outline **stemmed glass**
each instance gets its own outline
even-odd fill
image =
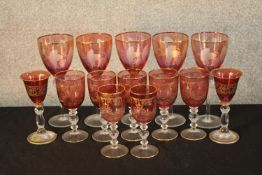
[[[85,94],[85,76],[84,72],[76,70],[68,70],[66,71],[62,71],[56,74],[55,76],[57,92],[59,99],[61,103],[65,108],[69,110],[69,120],[71,124],[71,130],[66,132],[62,135],[62,139],[67,142],[74,143],[80,142],[88,138],[88,133],[85,131],[78,129],[78,125],[77,124],[79,119],[77,115],[77,108],[81,105],[84,100]]]
[[[129,109],[129,113],[124,116],[127,116],[131,122],[129,126],[131,128],[124,131],[121,133],[121,137],[125,140],[130,141],[137,141],[141,140],[141,138],[139,134],[140,131],[137,128],[138,125],[136,121],[133,117],[131,111],[130,89],[130,88],[136,85],[143,84],[147,84],[147,74],[145,71],[138,69],[127,69],[129,70],[124,70],[119,72],[117,76],[119,84],[125,87],[125,97],[126,103]],[[124,118],[123,116],[122,120]]]
[[[37,131],[30,134],[27,138],[27,139],[29,143],[38,145],[47,144],[52,142],[56,139],[57,135],[57,134],[51,131],[46,130],[44,126],[45,126],[45,119],[43,115],[44,110],[43,106],[43,102],[47,93],[48,79],[50,75],[47,71],[43,71],[37,70],[39,71],[33,71],[24,73],[20,75],[20,77],[23,81],[28,95],[31,100],[34,104],[35,108],[34,110],[36,115],[36,119]]]
[[[39,52],[43,62],[48,71],[54,76],[57,72],[68,70],[71,64],[73,55],[73,51],[74,45],[73,36],[68,34],[52,34],[48,35],[42,36],[37,39]],[[63,109],[61,106],[61,113],[50,118],[48,122],[51,126],[56,127],[66,127],[70,126],[70,123],[68,119],[68,114],[63,114]]]
[[[184,102],[188,105],[190,109],[190,113],[189,118],[191,122],[190,127],[191,125],[191,128],[185,129],[181,132],[181,136],[185,139],[190,140],[200,140],[205,138],[207,133],[203,130],[197,128],[198,126],[196,122],[198,119],[198,107],[203,104],[207,97],[209,84],[209,73],[207,70],[199,68],[190,68],[188,69],[184,69],[180,71],[180,85],[181,95]]]
[[[114,84],[109,84],[111,85],[104,85],[102,86],[98,89],[100,110],[101,110],[101,115],[104,119],[110,123],[110,130],[111,128],[110,134],[111,138],[110,145],[104,146],[101,150],[101,154],[109,158],[118,158],[123,156],[127,154],[128,153],[128,149],[126,146],[119,144],[117,138],[119,134],[119,132],[117,129],[117,123],[119,122],[125,111],[125,101],[124,96],[125,90],[123,86]]]
[[[151,41],[151,36],[149,33],[143,32],[133,31],[131,32],[127,32],[118,34],[115,36],[115,40],[117,52],[121,62],[125,69],[143,69],[146,63],[150,53]],[[128,115],[126,115],[122,118],[121,122],[126,125],[130,125],[131,121],[129,119]]]
[[[186,34],[177,32],[163,32],[155,34],[152,38],[152,41],[155,57],[160,68],[172,68],[177,70],[178,71],[182,66],[185,60],[187,53],[189,37]],[[169,119],[167,123],[169,127],[176,127],[184,124],[186,120],[182,115],[175,113],[173,113],[173,109],[172,107],[168,110],[170,110]],[[161,125],[161,115],[160,115],[155,118],[155,122],[159,125]]]
[[[220,144],[232,144],[238,141],[239,139],[239,135],[235,132],[231,130],[230,131],[228,127],[229,123],[229,114],[230,108],[229,106],[231,101],[235,94],[238,84],[238,82],[241,76],[242,76],[242,72],[239,70],[231,68],[222,68],[218,69],[214,69],[211,73],[211,74],[214,78],[216,90],[218,96],[221,102],[221,105],[220,109],[222,113],[221,116],[220,121],[221,119],[221,125],[220,129],[213,131],[209,134],[209,138],[213,141]]]
[[[104,33],[88,33],[78,36],[76,39],[76,44],[79,56],[83,65],[88,72],[94,71],[97,70],[105,70],[109,62],[111,54],[112,46],[112,37],[110,34]],[[103,121],[100,120],[102,120],[100,116],[99,111],[95,114],[87,116],[84,122],[87,126],[94,127],[101,127]]]
[[[116,82],[116,76],[115,72],[111,71],[101,70],[97,70],[89,73],[87,77],[88,85],[88,87],[90,98],[93,104],[94,104],[98,109],[99,105],[98,88],[103,85],[111,84],[115,84]],[[102,142],[107,142],[111,140],[110,134],[108,130],[108,122],[101,117],[100,112],[98,115],[97,113],[96,120],[90,120],[95,118],[95,117],[89,118],[91,117],[87,117],[85,120],[85,123],[89,123],[96,122],[96,123],[100,122],[102,123],[101,128],[101,130],[99,130],[94,133],[93,133],[92,137],[95,141]],[[95,124],[92,125],[95,126]]]
[[[218,68],[223,64],[226,54],[228,46],[228,36],[225,34],[217,32],[199,32],[201,33],[196,33],[191,36],[191,41],[193,54],[196,62],[197,66],[205,69],[210,72],[212,70],[216,68]],[[207,97],[206,102],[206,114],[200,116],[199,121],[198,119],[197,123],[200,128],[204,128],[209,129],[216,128],[220,126],[220,121],[218,116],[212,115],[211,116],[210,109],[209,97]]]
[[[149,158],[153,157],[157,155],[159,151],[158,148],[152,145],[148,144],[147,136],[148,137],[149,136],[149,132],[147,130],[148,126],[147,124],[151,122],[154,118],[156,113],[156,109],[157,103],[156,99],[157,91],[155,87],[150,85],[136,85],[138,86],[133,86],[130,91],[131,103],[131,108],[132,114],[135,119],[139,123],[141,131],[140,130],[140,135],[142,139],[140,142],[142,144],[136,146],[131,149],[131,154],[136,157],[139,158]]]
[[[175,69],[169,68],[164,68],[160,69],[152,70],[149,73],[149,83],[157,89],[157,94],[156,98],[157,100],[157,104],[160,110],[161,118],[160,117],[161,123],[161,129],[154,130],[152,134],[152,137],[158,140],[163,141],[169,141],[175,139],[178,135],[178,134],[175,130],[171,129],[168,128],[169,112],[170,106],[173,104],[177,97],[178,87],[178,73]]]

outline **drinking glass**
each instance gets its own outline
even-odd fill
[[[155,57],[160,68],[172,68],[178,71],[182,66],[185,60],[187,54],[188,44],[189,37],[186,34],[177,32],[163,32],[155,34],[152,38],[152,41]],[[169,127],[175,127],[180,126],[184,124],[186,120],[185,117],[179,114],[175,113],[173,113],[173,109],[174,108],[170,107],[169,119],[167,123]],[[159,125],[161,125],[161,115],[159,115],[155,118],[155,122]]]
[[[221,119],[221,125],[220,129],[213,131],[209,134],[209,138],[214,142],[221,144],[231,144],[236,143],[239,139],[239,135],[235,132],[231,130],[230,131],[228,127],[229,123],[229,114],[230,108],[229,106],[231,101],[235,94],[238,84],[238,82],[241,76],[242,76],[242,72],[239,70],[231,68],[221,68],[219,69],[215,69],[211,72],[211,76],[215,77],[214,78],[216,90],[218,96],[221,102],[221,106],[220,109],[222,113],[221,116],[220,121]]]
[[[199,68],[190,68],[188,69],[184,69],[180,71],[180,85],[181,95],[184,102],[188,105],[190,109],[190,113],[189,118],[191,122],[190,127],[191,125],[191,128],[185,129],[181,132],[181,136],[185,139],[194,141],[203,139],[206,137],[206,133],[203,129],[198,129],[197,121],[199,117],[198,114],[198,107],[203,104],[206,99],[208,93],[209,81],[209,73],[207,70]]]
[[[124,131],[121,133],[121,137],[125,140],[130,141],[137,141],[141,140],[141,138],[139,134],[139,129],[137,129],[138,125],[136,121],[133,117],[131,111],[130,89],[130,88],[136,85],[143,84],[147,84],[147,74],[145,71],[138,69],[127,69],[129,70],[124,70],[119,72],[117,76],[118,78],[118,83],[123,86],[125,87],[125,100],[127,105],[129,109],[129,113],[123,116],[121,120],[123,124],[124,123],[130,123],[130,129],[128,129]],[[130,120],[127,122],[126,121],[126,120]]]
[[[228,46],[228,36],[225,34],[217,32],[199,32],[201,33],[196,33],[191,36],[191,42],[193,54],[196,62],[197,66],[205,69],[210,72],[212,70],[216,68],[218,68],[223,64],[226,54]],[[198,119],[197,123],[200,128],[204,128],[209,129],[216,128],[220,126],[220,121],[218,116],[212,115],[210,110],[209,95],[206,100],[206,114],[200,116],[199,121]],[[210,81],[210,85],[213,81],[211,83],[211,78]]]
[[[131,154],[136,157],[139,158],[151,158],[157,155],[159,151],[158,148],[152,145],[148,144],[148,142],[147,138],[149,135],[149,131],[147,130],[148,126],[147,124],[151,122],[154,118],[156,113],[156,109],[157,103],[156,99],[157,91],[155,87],[150,85],[136,85],[138,86],[133,86],[130,90],[131,104],[131,108],[132,114],[135,119],[139,123],[141,131],[140,132],[140,136],[142,139],[140,142],[141,145],[134,146],[131,150]]]
[[[74,45],[73,36],[68,34],[49,34],[51,35],[47,35],[41,36],[37,39],[39,52],[43,62],[48,71],[54,76],[57,72],[68,70],[71,64],[73,55],[73,51]],[[68,114],[64,114],[62,106],[60,106],[61,108],[61,113],[50,118],[48,122],[51,126],[60,128],[62,127],[66,127],[70,126],[70,123],[68,119],[69,118]]]
[[[125,111],[125,90],[123,86],[114,84],[110,84],[108,85],[104,85],[102,86],[98,89],[100,110],[101,110],[101,115],[106,121],[110,123],[110,130],[111,128],[110,134],[111,138],[110,145],[104,146],[101,150],[101,154],[109,158],[119,158],[127,154],[129,149],[125,146],[121,144],[119,144],[117,138],[119,134],[119,132],[117,129],[117,123],[119,122]]]
[[[152,137],[158,140],[163,141],[169,141],[175,139],[178,135],[178,134],[175,130],[171,129],[168,128],[168,122],[170,114],[169,113],[170,106],[173,104],[177,97],[178,89],[178,73],[175,69],[169,68],[163,68],[161,69],[151,70],[149,73],[149,84],[153,86],[157,89],[157,94],[156,98],[157,100],[157,104],[160,110],[161,118],[160,117],[161,123],[161,129],[154,130],[152,133]]]
[[[111,71],[101,70],[97,70],[89,73],[87,77],[89,94],[90,98],[92,102],[96,107],[97,108],[99,108],[99,104],[98,89],[100,86],[110,84],[115,84],[116,82],[116,76],[115,72]],[[102,142],[107,142],[111,140],[110,134],[108,130],[108,122],[101,117],[100,113],[96,114],[93,114],[93,116],[85,118],[85,124],[88,124],[92,126],[100,126],[102,130],[99,130],[94,133],[93,133],[92,137],[95,141]]]
[[[34,104],[35,108],[34,110],[36,115],[36,119],[37,131],[32,133],[27,137],[27,141],[32,144],[38,145],[47,144],[52,142],[56,139],[57,135],[57,134],[51,131],[46,130],[45,127],[45,119],[43,115],[44,110],[43,106],[43,102],[45,98],[47,91],[48,83],[48,79],[50,75],[47,71],[36,70],[38,71],[33,71],[24,73],[20,75],[20,77],[23,81],[28,95],[31,100]]]
[[[56,74],[55,76],[57,92],[59,99],[61,103],[65,108],[69,110],[69,120],[71,124],[71,130],[66,132],[62,135],[62,139],[67,142],[74,143],[80,142],[88,138],[88,133],[85,131],[78,129],[78,125],[77,124],[79,120],[78,116],[77,115],[77,108],[81,106],[82,102],[84,101],[85,93],[85,76],[84,72],[76,70],[68,70],[66,71],[62,71]]]

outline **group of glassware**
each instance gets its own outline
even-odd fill
[[[141,145],[136,146],[130,151],[133,156],[140,158],[150,158],[158,154],[158,148],[148,143],[147,139],[149,135],[147,124],[155,118],[157,106],[160,110],[160,115],[156,117],[155,122],[162,127],[152,132],[152,137],[161,141],[169,141],[175,139],[179,134],[169,127],[182,126],[185,122],[185,118],[181,115],[173,113],[173,104],[177,97],[179,80],[182,100],[190,107],[190,128],[182,130],[181,135],[186,140],[200,140],[206,137],[206,132],[200,128],[212,129],[221,126],[220,129],[211,132],[208,137],[216,143],[225,144],[235,143],[240,139],[238,134],[228,129],[229,119],[229,104],[234,95],[237,88],[238,81],[242,74],[240,70],[229,68],[219,68],[223,62],[228,48],[228,35],[217,32],[203,32],[192,34],[191,41],[193,54],[198,67],[186,68],[179,71],[186,57],[189,39],[187,34],[175,32],[164,32],[156,34],[152,37],[154,53],[160,69],[151,70],[148,74],[142,70],[146,63],[149,55],[151,43],[151,34],[144,32],[125,32],[114,36],[118,55],[125,69],[117,74],[109,70],[105,70],[109,62],[112,48],[112,35],[104,33],[92,33],[80,35],[75,39],[79,55],[84,66],[88,72],[87,81],[90,99],[94,105],[100,109],[100,113],[91,115],[84,120],[85,124],[91,127],[102,127],[91,136],[97,142],[110,142],[110,145],[104,146],[101,150],[102,155],[111,158],[122,157],[128,153],[128,148],[118,143],[117,138],[119,134],[117,127],[119,121],[130,126],[130,129],[123,131],[120,136],[126,141],[140,141]],[[43,104],[46,95],[48,80],[50,73],[54,76],[58,97],[63,107],[69,110],[69,114],[61,114],[50,118],[49,124],[54,127],[70,127],[72,128],[61,136],[64,141],[73,143],[80,142],[88,138],[88,132],[78,129],[77,108],[83,103],[85,94],[85,73],[78,70],[69,70],[73,55],[74,41],[73,36],[68,34],[53,34],[38,37],[38,47],[42,60],[49,72],[40,70],[23,73],[20,77],[24,82],[27,92],[35,107],[37,130],[26,138],[31,144],[46,144],[56,140],[57,134],[44,128],[45,123]],[[221,103],[221,118],[210,114],[210,106],[208,100],[208,93],[209,83],[214,77],[216,91]],[[206,101],[206,114],[198,116],[198,107]],[[126,104],[130,112],[124,116]]]

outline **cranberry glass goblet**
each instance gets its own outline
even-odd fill
[[[116,74],[112,71],[101,70],[97,70],[89,73],[87,77],[89,94],[90,98],[92,102],[96,107],[97,108],[99,108],[99,103],[98,90],[100,86],[110,84],[115,84],[116,82]],[[111,138],[108,131],[108,122],[101,117],[100,112],[99,113],[91,115],[85,118],[84,122],[87,126],[96,127],[101,127],[101,130],[96,131],[92,136],[92,137],[95,141],[102,142],[107,142],[111,140]]]
[[[243,73],[239,70],[231,68],[218,68],[220,69],[215,69],[211,72],[211,76],[215,77],[214,78],[216,90],[218,96],[221,102],[221,107],[220,109],[222,113],[221,116],[220,121],[221,119],[221,125],[220,129],[213,131],[209,134],[209,138],[213,141],[220,144],[232,144],[238,141],[239,140],[239,136],[236,132],[229,130],[228,126],[229,124],[229,114],[230,108],[229,106],[231,101],[235,94],[239,80]]]
[[[51,131],[46,130],[44,126],[45,126],[45,119],[43,115],[44,110],[43,106],[43,102],[45,98],[47,90],[48,83],[48,79],[50,75],[47,71],[43,71],[39,70],[40,71],[33,71],[24,73],[20,75],[20,77],[23,81],[28,95],[31,100],[34,104],[35,108],[34,110],[36,115],[36,119],[37,131],[33,133],[32,133],[26,138],[29,143],[38,145],[47,144],[52,142],[56,139],[57,135],[57,134]]]
[[[131,154],[136,157],[139,158],[151,158],[157,155],[159,151],[158,148],[152,145],[148,144],[147,136],[148,137],[149,136],[149,132],[147,130],[148,126],[146,125],[149,123],[154,119],[156,112],[157,101],[156,100],[157,91],[155,87],[150,85],[136,85],[138,86],[134,86],[130,89],[131,105],[131,109],[133,117],[134,117],[139,124],[141,129],[140,135],[142,139],[140,142],[142,144],[136,146],[131,149]]]
[[[196,33],[192,35],[191,40],[193,54],[196,62],[197,66],[205,69],[209,71],[209,72],[214,69],[219,67],[223,64],[225,56],[226,56],[228,45],[228,36],[225,34],[217,32],[199,32],[201,33]],[[211,116],[210,109],[209,97],[207,97],[206,102],[206,114],[200,116],[199,120],[197,122],[199,127],[209,129],[216,128],[220,126],[220,121],[218,116],[212,115]],[[211,81],[210,84],[211,86]]]
[[[192,127],[188,129],[184,129],[181,133],[181,136],[185,139],[194,141],[203,139],[206,137],[206,133],[203,129],[198,129],[197,126],[198,126],[196,122],[198,119],[198,107],[203,104],[206,99],[208,93],[209,81],[209,72],[204,69],[198,68],[191,68],[187,69],[184,69],[180,71],[180,85],[181,95],[183,100],[190,108],[190,113],[189,118],[191,122],[190,126]]]
[[[141,140],[141,138],[139,134],[140,131],[137,128],[138,125],[136,121],[133,117],[131,111],[131,105],[130,92],[130,88],[136,85],[143,84],[147,84],[147,74],[145,71],[137,69],[130,69],[128,70],[124,70],[118,73],[117,78],[118,76],[118,83],[123,86],[125,87],[125,97],[126,103],[129,109],[129,113],[127,114],[121,119],[122,123],[127,124],[130,126],[130,129],[128,129],[124,131],[121,133],[121,137],[125,140],[130,141],[137,141]]]
[[[115,36],[115,40],[116,44],[117,52],[119,56],[120,60],[125,68],[126,69],[143,69],[147,61],[150,52],[151,40],[151,36],[149,33],[143,32],[124,32],[126,33],[121,33]]]
[[[178,73],[175,69],[167,68],[161,68],[163,69],[158,69],[150,71],[149,74],[149,83],[157,89],[157,94],[156,98],[157,100],[157,104],[160,110],[161,118],[160,117],[161,125],[161,129],[156,129],[158,130],[153,131],[152,136],[154,138],[161,141],[169,141],[175,139],[178,135],[178,134],[175,130],[171,129],[168,128],[169,112],[170,106],[173,104],[177,97],[178,89]]]
[[[71,64],[73,55],[73,51],[74,45],[73,36],[68,34],[52,34],[48,35],[42,36],[37,39],[39,52],[43,62],[48,71],[54,76],[57,72],[68,70]],[[60,128],[62,127],[66,127],[70,126],[70,123],[68,119],[68,114],[63,114],[63,109],[61,106],[61,113],[50,118],[48,122],[51,126]]]
[[[182,66],[185,60],[187,53],[189,38],[187,34],[176,32],[161,32],[163,33],[158,33],[153,36],[152,40],[155,57],[157,61],[160,68],[172,68],[177,70],[178,71]],[[175,113],[173,113],[173,109],[172,107],[168,110],[170,110],[170,115],[169,119],[167,123],[169,127],[176,127],[184,124],[186,120],[182,115]],[[160,122],[161,115],[160,115],[155,118],[155,122],[159,125],[161,125],[161,120]]]
[[[68,131],[62,135],[62,139],[67,142],[74,143],[80,142],[88,138],[88,133],[85,131],[78,129],[78,125],[77,124],[79,119],[77,115],[77,108],[81,106],[82,102],[84,101],[85,91],[85,76],[84,72],[75,70],[66,70],[68,71],[63,71],[56,74],[55,76],[57,92],[59,99],[61,103],[65,108],[69,110],[69,120],[71,124],[71,131]]]
[[[125,111],[125,90],[123,86],[114,84],[109,84],[111,85],[105,85],[100,87],[98,91],[99,97],[100,98],[99,103],[100,107],[101,115],[106,121],[110,123],[110,130],[111,128],[110,134],[111,138],[110,145],[104,146],[101,150],[101,154],[109,158],[119,158],[127,154],[128,153],[128,149],[126,146],[119,144],[117,138],[119,134],[119,132],[117,129],[117,123],[119,122],[123,115]]]

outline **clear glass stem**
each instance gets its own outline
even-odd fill
[[[224,133],[228,133],[229,131],[228,127],[229,123],[229,114],[228,114],[230,110],[230,107],[228,106],[221,106],[220,109],[222,113],[221,116],[220,121],[221,119],[221,126],[220,131]]]
[[[167,123],[169,119],[169,107],[165,108],[159,108],[160,110],[161,117],[160,118],[161,124],[161,128],[165,130],[168,128],[168,124]]]
[[[119,135],[119,131],[117,129],[118,127],[116,122],[112,123],[110,125],[111,132],[110,133],[111,140],[110,143],[112,146],[117,146],[118,144],[118,140],[117,139]]]
[[[129,124],[131,125],[129,125],[132,131],[136,131],[136,129],[138,126],[137,122],[136,121],[132,115],[131,108],[132,107],[127,107],[129,108],[129,112],[130,116],[129,119],[131,123]]]
[[[45,119],[43,115],[44,110],[43,106],[38,106],[34,109],[36,116],[36,124],[38,129],[37,130],[38,133],[42,133],[46,131],[45,128]]]
[[[108,122],[101,117],[101,119],[100,119],[102,126],[101,124],[101,128],[104,133],[108,132],[108,124],[109,126]],[[101,114],[100,113],[100,115],[101,115]]]
[[[140,124],[141,132],[139,134],[142,139],[140,142],[143,147],[146,148],[148,144],[148,140],[147,139],[149,135],[149,131],[148,133],[147,129],[148,128],[147,124],[142,123]]]
[[[196,123],[198,119],[198,107],[190,107],[189,112],[190,110],[190,115],[189,116],[190,122],[191,120],[190,126],[193,130],[197,128],[197,123]]]
[[[77,115],[77,109],[69,109],[69,121],[71,124],[70,128],[71,128],[73,132],[77,132],[78,126],[77,124],[79,119]]]
[[[206,119],[209,120],[212,118],[210,116],[211,112],[210,97],[209,93],[210,95],[209,90],[207,95],[206,102]],[[209,79],[209,88],[212,82],[213,82],[211,76]]]

